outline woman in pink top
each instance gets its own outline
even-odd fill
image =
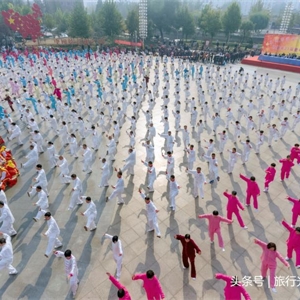
[[[222,194],[228,199],[227,208],[227,219],[232,220],[232,214],[235,214],[241,227],[245,229],[247,229],[247,227],[245,226],[243,221],[240,215],[239,209],[244,210],[244,207],[236,195],[237,195],[237,193],[236,191],[232,191],[230,195],[228,192],[228,190],[227,190]]]
[[[280,163],[282,163],[281,171],[280,178],[281,176],[281,181],[284,181],[285,178],[288,179],[290,174],[291,169],[294,165],[293,161],[291,159],[290,155],[289,155],[284,159],[279,160]]]
[[[299,144],[296,143],[294,146],[295,147],[292,147],[290,151],[290,156],[293,163],[295,159],[297,159],[297,163],[300,164],[300,151]]]
[[[140,279],[144,281],[143,286],[147,295],[147,299],[150,300],[161,300],[165,299],[165,296],[162,289],[159,281],[152,270],[148,270],[145,274],[137,274],[132,276],[132,280],[138,280]]]
[[[300,215],[300,199],[295,199],[291,197],[287,196],[286,199],[293,203],[292,214],[292,227],[296,228],[295,227],[296,223],[299,215]]]
[[[235,276],[229,276],[224,274],[219,273],[215,274],[215,279],[219,279],[223,280],[227,283],[224,289],[224,296],[225,300],[240,300],[242,299],[242,295],[244,296],[245,300],[251,300],[251,298],[244,287],[243,287],[241,282],[239,282],[237,277]]]
[[[115,278],[109,273],[105,273],[109,276],[109,280],[118,288],[118,292],[117,295],[119,299],[126,300],[131,300],[131,297],[128,291],[125,286],[124,286]]]
[[[262,248],[263,252],[261,256],[261,274],[264,280],[265,279],[267,274],[267,272],[268,268],[270,272],[270,286],[273,292],[276,292],[275,285],[276,268],[277,266],[276,258],[278,258],[285,266],[289,267],[289,265],[284,259],[280,253],[276,251],[276,244],[271,242],[267,244],[258,239],[254,239],[254,243],[259,245]]]
[[[197,216],[201,219],[201,218],[205,218],[208,219],[209,225],[209,236],[212,244],[214,241],[214,234],[216,233],[218,237],[219,245],[222,249],[222,251],[225,251],[224,246],[224,244],[221,233],[220,224],[221,222],[225,222],[229,224],[233,222],[233,221],[223,217],[219,216],[219,214],[217,210],[213,211],[213,214],[205,214]]]
[[[285,258],[288,262],[292,257],[293,249],[296,253],[296,268],[300,268],[300,227],[293,228],[293,227],[288,224],[285,220],[282,220],[282,224],[289,232],[290,233],[289,237],[286,242],[287,244],[287,257]]]
[[[276,165],[277,164],[273,163],[265,170],[266,176],[265,174],[265,179],[264,188],[265,186],[264,192],[268,192],[269,186],[269,185],[273,180],[274,182],[274,180],[276,173],[276,168],[275,170]]]
[[[260,194],[260,190],[258,185],[254,176],[252,176],[249,178],[241,174],[240,173],[240,178],[247,182],[246,199],[246,206],[249,206],[251,197],[253,197],[253,205],[256,210],[258,209],[258,203],[257,198]]]

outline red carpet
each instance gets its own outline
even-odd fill
[[[260,61],[258,60],[258,56],[256,56],[252,57],[245,58],[242,60],[242,64],[252,65],[254,66],[266,68],[281,70],[291,72],[300,73],[300,68],[299,66],[295,66],[284,64],[275,63],[269,62]]]

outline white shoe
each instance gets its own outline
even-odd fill
[[[18,271],[16,270],[8,273],[10,274],[8,275],[14,275],[18,274]]]
[[[291,259],[287,257],[286,258],[285,256],[285,260],[288,261]]]
[[[225,252],[225,248],[222,248],[222,251]]]
[[[300,269],[300,265],[297,265],[296,268],[299,269]]]
[[[183,269],[188,269],[185,267],[183,267]]]
[[[264,189],[264,193],[265,191],[267,194],[268,190],[269,189]]]
[[[64,245],[62,244],[58,246],[53,247],[55,248],[53,249],[57,249],[62,247]]]
[[[192,277],[192,280],[196,280],[196,278]]]
[[[271,289],[273,293],[277,293],[277,290],[274,288]]]
[[[248,227],[246,226],[244,226],[243,229],[248,229]]]

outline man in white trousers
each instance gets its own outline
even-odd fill
[[[130,148],[128,151],[128,157],[123,161],[127,163],[123,166],[122,171],[123,174],[127,169],[127,176],[131,175],[132,177],[134,174],[134,168],[136,161],[136,151],[134,149]]]
[[[0,218],[0,222],[2,222],[2,224],[0,228],[0,232],[2,232],[11,236],[13,236],[17,234],[16,230],[14,229],[13,224],[15,220],[11,211],[7,204],[6,204],[2,201],[0,201],[0,210],[1,214]]]
[[[33,165],[37,163],[39,157],[36,144],[32,144],[29,146],[30,150],[29,153],[24,157],[28,159],[26,163],[21,163],[21,168],[26,168]]]
[[[209,183],[211,184],[216,180],[218,180],[219,182],[220,179],[218,171],[218,161],[217,161],[215,153],[212,153],[211,156],[208,156],[204,154],[203,156],[209,163],[209,176],[210,180]]]
[[[58,156],[57,166],[60,167],[60,179],[63,184],[69,184],[71,180],[64,176],[69,176],[69,172],[70,173],[68,161],[64,157],[60,155],[61,156]]]
[[[92,172],[91,168],[92,164],[92,153],[90,148],[85,144],[84,143],[82,147],[84,151],[82,155],[83,157],[83,164],[84,164],[83,168],[83,172],[87,172],[87,174],[93,173]]]
[[[54,247],[56,249],[62,247],[62,244],[58,237],[60,234],[60,230],[55,220],[52,216],[50,212],[46,212],[44,216],[45,216],[45,220],[47,221],[48,230],[43,234],[44,236],[48,237],[48,242],[46,250],[44,255],[47,259],[53,250]]]
[[[112,199],[116,197],[118,198],[118,200],[117,204],[119,205],[124,204],[124,200],[122,198],[122,194],[124,191],[124,180],[122,177],[122,173],[121,171],[117,171],[117,169],[114,170],[117,172],[117,178],[118,178],[117,182],[115,186],[111,186],[114,190],[112,194],[108,197],[106,197],[106,202],[107,202]]]
[[[47,189],[48,183],[47,179],[46,174],[41,164],[37,164],[36,167],[37,173],[38,173],[37,177],[32,180],[36,183],[32,186],[31,187],[31,191],[26,193],[28,194],[29,198],[30,197],[35,194],[37,190],[36,189],[37,186],[41,186],[42,188],[46,193],[48,196],[48,191]]]
[[[95,219],[97,215],[97,211],[95,203],[91,200],[91,197],[87,196],[81,196],[81,199],[85,199],[85,200],[87,204],[87,208],[85,212],[81,213],[82,216],[86,216],[87,218],[87,222],[85,226],[84,227],[85,231],[91,230],[90,231],[96,230],[96,228]]]
[[[76,204],[79,205],[83,204],[83,202],[80,198],[82,193],[82,182],[76,174],[72,174],[71,176],[63,175],[66,178],[72,181],[73,184],[72,193],[68,210],[73,210]]]
[[[238,157],[239,157],[242,155],[236,151],[236,148],[232,148],[232,150],[226,150],[230,153],[229,157],[228,166],[228,174],[232,174],[233,169],[235,164],[237,161]]]
[[[104,237],[107,238],[111,239],[112,243],[112,247],[113,257],[117,265],[117,268],[116,277],[118,281],[120,279],[122,266],[123,254],[122,244],[117,235],[113,236],[106,233],[105,235],[104,233]]]
[[[23,143],[20,138],[21,134],[21,130],[19,126],[15,123],[14,122],[10,124],[12,125],[11,129],[11,136],[9,137],[8,138],[9,141],[14,140],[12,139],[17,138],[19,146],[22,146],[23,144]]]
[[[154,153],[155,149],[153,145],[149,143],[151,142],[149,141],[149,140],[145,142],[147,143],[142,143],[142,146],[146,148],[146,157],[145,161],[152,161],[153,163],[154,159]]]
[[[38,210],[37,215],[32,219],[36,222],[43,216],[44,216],[47,211],[45,210],[49,207],[48,198],[46,192],[43,190],[41,186],[37,186],[36,189],[36,190],[38,197],[38,201],[32,205],[37,206],[38,206]]]
[[[71,249],[70,251],[69,249],[64,252],[60,251],[53,251],[54,255],[59,258],[62,257],[64,258],[65,273],[69,282],[70,286],[73,296],[73,298],[75,298],[78,287],[79,282],[78,277],[78,271],[76,258],[72,254]]]
[[[162,153],[162,157],[166,159],[167,159],[166,175],[169,180],[171,174],[173,173],[174,169],[175,161],[171,151],[169,151],[168,150],[167,155],[163,155]]]
[[[148,222],[148,232],[155,230],[156,234],[158,238],[161,238],[161,235],[160,230],[158,224],[157,218],[157,214],[159,211],[154,204],[150,199],[150,198],[143,193],[141,189],[139,189],[139,192],[141,196],[145,201],[146,205],[147,216]]]
[[[186,149],[186,151],[188,155],[188,167],[189,169],[193,169],[193,165],[196,160],[196,153],[194,149],[194,145],[189,145],[189,149]]]
[[[9,273],[9,275],[14,275],[18,273],[16,269],[12,266],[13,258],[13,251],[11,242],[11,238],[8,234],[1,232],[0,231],[0,235],[2,235],[2,237],[0,239],[0,246],[1,250],[0,255],[0,270],[7,269],[8,269]]]
[[[103,164],[101,168],[102,172],[101,180],[99,186],[100,187],[108,187],[109,185],[108,181],[110,174],[110,169],[109,162],[104,158],[102,158],[102,164]]]
[[[180,187],[177,183],[174,175],[171,175],[168,179],[170,183],[169,190],[169,195],[170,207],[174,212],[176,209],[176,205],[175,200],[177,195],[178,195]]]
[[[196,170],[194,170],[186,169],[186,172],[193,175],[194,179],[193,195],[196,199],[199,195],[199,189],[200,191],[200,196],[203,200],[204,196],[204,192],[203,187],[207,182],[206,181],[205,175],[201,172],[201,168],[197,166]]]
[[[154,166],[152,161],[150,161],[147,163],[142,160],[141,162],[147,167],[148,184],[147,187],[149,192],[154,192],[153,184],[157,177],[156,176],[156,170]]]
[[[115,157],[114,157],[116,153],[116,143],[113,137],[111,136],[107,136],[109,140],[109,143],[107,145],[108,149],[107,150],[107,155],[109,155],[109,159],[110,161],[115,160]]]
[[[243,146],[242,160],[243,164],[245,164],[249,159],[250,152],[252,148],[252,145],[250,144],[250,140],[248,139],[244,142],[240,140],[240,142]]]

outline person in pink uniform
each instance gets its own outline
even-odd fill
[[[224,296],[225,300],[240,300],[242,299],[242,295],[244,296],[245,300],[251,300],[251,298],[244,287],[240,281],[239,283],[237,276],[229,276],[224,274],[218,273],[214,275],[216,279],[224,280],[226,283],[226,285],[224,289]]]
[[[293,203],[292,214],[292,226],[294,229],[296,224],[299,214],[300,216],[300,199],[295,199],[289,196],[287,196],[286,199]]]
[[[283,264],[289,268],[289,264],[285,261],[283,257],[276,249],[276,244],[271,242],[267,244],[267,243],[263,242],[260,240],[255,238],[254,243],[258,245],[262,248],[263,252],[261,256],[261,275],[264,279],[266,278],[268,269],[269,269],[270,274],[269,279],[270,277],[270,286],[273,292],[276,292],[275,285],[275,280],[277,263],[276,261],[277,257]]]
[[[109,277],[109,279],[112,283],[112,284],[118,288],[118,292],[117,295],[119,299],[126,300],[131,300],[131,297],[128,291],[125,286],[124,286],[114,277],[109,273],[108,272],[106,273]]]
[[[253,197],[253,205],[256,210],[258,209],[258,203],[257,198],[260,194],[260,190],[258,185],[255,180],[256,180],[254,176],[252,176],[249,178],[241,174],[240,173],[240,178],[247,182],[247,186],[246,195],[247,193],[246,200],[246,206],[249,206],[251,197]]]
[[[232,191],[230,195],[228,192],[228,190],[226,190],[223,194],[228,200],[226,210],[227,208],[227,219],[232,220],[232,214],[235,214],[241,227],[245,229],[247,229],[240,215],[239,209],[244,210],[244,207],[236,195],[237,195],[237,192],[236,191]]]
[[[294,146],[294,147],[291,148],[290,153],[290,157],[292,161],[293,163],[296,158],[297,160],[297,164],[300,164],[300,151],[299,144],[296,143]]]
[[[212,214],[206,214],[200,215],[197,217],[201,219],[204,218],[208,219],[209,225],[209,236],[212,244],[214,241],[214,234],[216,233],[218,237],[219,247],[222,248],[222,251],[225,251],[224,246],[224,244],[221,232],[220,225],[221,222],[225,222],[229,224],[233,222],[233,221],[228,219],[224,217],[219,216],[219,214],[217,210],[214,210]]]
[[[132,276],[132,280],[138,280],[140,279],[144,281],[143,286],[147,295],[147,299],[150,300],[161,300],[165,299],[165,296],[162,289],[159,281],[152,270],[148,270],[146,273],[142,274],[136,274]]]
[[[264,188],[264,192],[268,192],[269,188],[269,184],[273,181],[274,181],[274,180],[276,173],[276,168],[275,170],[276,165],[277,164],[273,163],[265,170],[266,175],[265,176]]]
[[[290,155],[289,155],[284,159],[279,160],[280,164],[281,162],[282,164],[280,177],[282,182],[285,178],[288,179],[290,174],[291,169],[294,165],[293,161],[291,159]]]
[[[290,226],[283,218],[282,222],[282,225],[288,230],[290,234],[289,237],[286,242],[287,244],[287,257],[284,259],[288,261],[292,258],[292,255],[293,249],[296,253],[296,268],[300,268],[300,227],[292,228],[294,227]]]

